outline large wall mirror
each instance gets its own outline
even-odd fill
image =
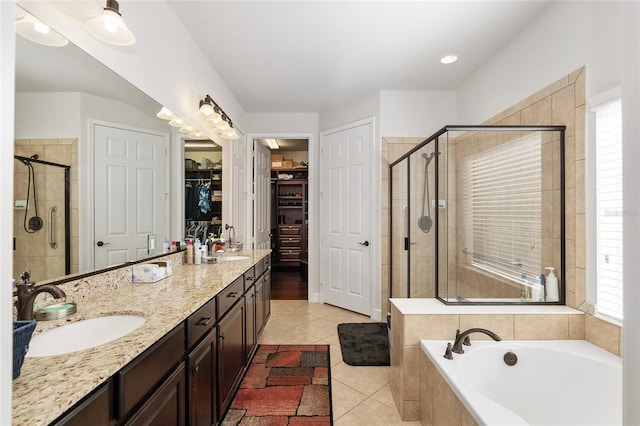
[[[138,185],[158,187],[155,194],[140,190],[133,198],[117,197],[112,209],[121,216],[105,215],[100,203],[110,200],[110,194],[101,189],[117,183],[129,191],[134,186],[123,181],[125,173],[114,177],[112,182],[97,182],[93,172],[98,167],[95,159],[107,155],[123,155],[134,167],[145,162],[145,170],[152,168],[148,163],[158,152],[152,150],[153,145],[167,147],[171,130],[166,121],[157,118],[156,113],[162,108],[159,104],[72,43],[62,47],[43,46],[16,35],[16,72],[15,153],[17,157],[14,166],[14,244],[13,275],[16,280],[24,270],[30,271],[33,280],[39,282],[60,278],[68,274],[87,272],[127,261],[137,260],[153,253],[148,251],[148,234],[156,236],[155,253],[161,253],[163,239],[169,236],[169,202],[158,206],[159,211],[149,212],[144,207],[158,195],[168,189],[168,161],[162,158],[154,172],[146,173]],[[142,230],[138,250],[132,254],[112,250],[100,260],[99,249],[115,246],[117,234],[122,233],[122,223],[135,221]],[[96,252],[90,261],[83,260],[83,247],[93,247]],[[127,154],[125,146],[136,138],[136,155]],[[113,240],[102,240],[98,226],[106,229]],[[133,139],[126,131],[141,133]],[[64,175],[65,166],[69,171],[67,183]],[[67,225],[64,219],[68,215]]]

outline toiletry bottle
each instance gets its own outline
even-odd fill
[[[559,301],[559,283],[557,278],[554,273],[554,267],[546,267],[546,269],[550,271],[545,280],[547,297],[545,298],[549,302],[555,302]]]
[[[194,246],[194,264],[201,264],[201,244],[199,239],[196,239],[193,246]]]
[[[186,255],[186,264],[193,264],[194,258],[194,250],[193,243],[190,239],[187,244]]]
[[[177,248],[176,241],[171,241],[170,252],[176,252],[177,250]]]
[[[163,253],[169,253],[170,251],[170,244],[169,240],[165,238],[164,242],[163,243]]]
[[[541,281],[540,276],[537,276],[534,281],[534,284],[532,288],[532,301],[535,302],[544,302],[544,288]]]

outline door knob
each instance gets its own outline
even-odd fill
[[[364,242],[359,242],[358,244],[362,245],[366,247],[370,246],[369,245],[369,242],[365,240]]]
[[[101,247],[105,245],[109,245],[111,243],[106,243],[102,241],[99,241],[95,244],[99,247]]]

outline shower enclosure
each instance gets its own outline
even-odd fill
[[[41,160],[35,155],[28,157],[15,155],[17,162],[14,168],[14,232],[13,277],[17,281],[23,271],[30,271],[33,278],[38,281],[42,281],[63,276],[71,273],[70,240],[70,166]]]
[[[564,162],[565,126],[446,126],[390,164],[390,298],[436,298],[447,304],[564,304],[565,263]],[[557,297],[542,287],[546,268],[554,268],[560,284]]]

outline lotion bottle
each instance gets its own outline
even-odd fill
[[[201,264],[202,257],[201,256],[202,252],[201,251],[201,244],[198,238],[195,240],[194,249],[194,264]]]
[[[549,302],[555,302],[559,301],[559,284],[557,276],[555,276],[554,271],[554,267],[546,267],[544,268],[550,271],[545,280],[546,289],[547,295],[546,300]]]

